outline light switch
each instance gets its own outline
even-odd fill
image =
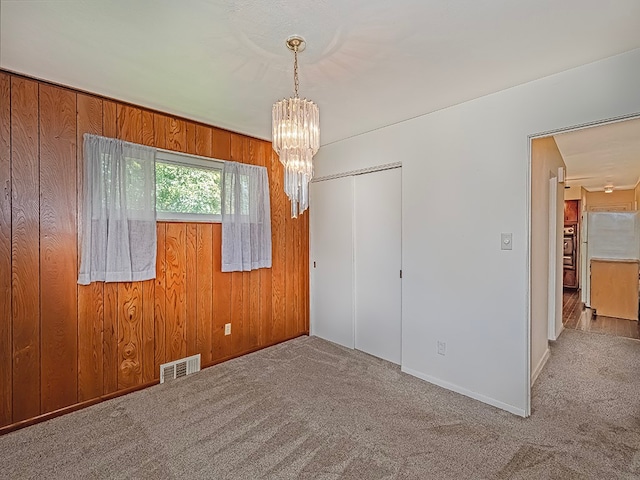
[[[512,233],[501,233],[501,250],[512,250]]]

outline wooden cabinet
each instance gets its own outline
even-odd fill
[[[591,308],[596,309],[598,315],[634,320],[638,320],[638,308],[639,264],[637,259],[621,260],[591,259],[591,279],[590,304]]]
[[[579,200],[566,200],[564,203],[564,223],[578,223],[579,221],[580,211]]]
[[[578,288],[578,283],[577,279],[576,270],[572,269],[564,268],[563,273],[563,286],[570,288]]]
[[[564,203],[564,225],[565,229],[563,259],[563,286],[570,288],[579,288],[579,272],[578,268],[579,262],[579,238],[580,206],[580,200],[566,200]],[[567,240],[572,247],[567,252]],[[567,227],[572,227],[572,233],[567,232]],[[567,265],[567,259],[569,262]]]

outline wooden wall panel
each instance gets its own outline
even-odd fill
[[[234,355],[243,350],[244,346],[244,339],[243,334],[245,329],[244,320],[244,314],[243,295],[244,293],[243,272],[231,272],[231,313],[229,323],[231,323],[231,335],[227,336],[231,344],[231,354]]]
[[[214,128],[212,134],[212,153],[213,157],[222,160],[231,160],[231,136],[230,132],[225,131]]]
[[[116,348],[116,373],[118,389],[127,388],[136,384],[138,376],[142,372],[143,354],[142,319],[143,303],[142,282],[124,282],[116,284],[117,293],[116,308],[116,327],[114,331],[114,337],[117,341]]]
[[[186,266],[186,250],[185,246],[186,236],[186,224],[176,223],[168,223],[166,229],[166,247],[165,254],[166,272],[165,276],[166,290],[166,361],[173,361],[185,357],[187,352],[186,339],[186,299],[185,288]]]
[[[283,169],[270,143],[107,99],[27,79],[0,71],[0,184],[5,183],[4,197],[0,194],[0,274],[0,288],[0,334],[0,434],[19,422],[49,411],[144,385],[158,378],[160,364],[199,352],[205,366],[302,334],[308,326],[308,217],[289,220],[289,203],[282,190]],[[221,224],[213,223],[157,222],[156,279],[152,281],[77,285],[82,223],[83,134],[87,132],[177,151],[265,166],[270,178],[274,267],[251,272],[221,273]],[[224,324],[232,323],[232,335],[224,336]]]
[[[267,342],[271,343],[285,338],[286,307],[285,288],[286,264],[285,221],[290,212],[290,205],[286,195],[277,193],[283,191],[283,168],[278,156],[271,149],[271,168],[272,174],[270,178],[272,225],[272,321]]]
[[[78,401],[83,401],[95,398],[103,393],[103,332],[104,300],[103,295],[104,285],[100,282],[96,282],[89,285],[78,285]]]
[[[143,140],[143,131],[142,110],[126,105],[117,104],[116,107],[117,131],[117,138],[129,142],[142,144]]]
[[[240,298],[242,309],[242,330],[240,336],[236,336],[236,344],[238,347],[238,352],[246,351],[251,348],[253,332],[252,329],[252,324],[250,316],[250,305],[251,301],[250,296],[250,277],[251,272],[242,272],[242,294]]]
[[[104,302],[103,307],[104,311],[103,330],[103,393],[107,394],[115,392],[118,388],[118,325],[117,321],[118,311],[118,285],[113,283],[105,283],[103,291],[104,293]]]
[[[197,254],[196,259],[196,323],[196,351],[201,353],[201,361],[203,365],[209,364],[214,360],[213,351],[213,274],[214,269],[213,260],[213,224],[198,224],[196,235]],[[212,129],[198,124],[195,128],[195,154],[208,157],[212,157]]]
[[[259,303],[260,273],[258,269],[250,272],[243,272],[243,294],[242,298],[243,308],[243,335],[242,350],[249,350],[258,346],[259,342],[260,332],[259,321],[258,317],[259,311]],[[259,140],[251,139],[241,136],[236,135],[232,137],[232,158],[236,161],[248,163],[254,165],[260,164],[257,155],[257,147]],[[242,138],[242,149],[239,155],[234,157],[233,145],[235,136]]]
[[[260,291],[261,285],[260,280],[261,274],[260,270],[254,270],[247,273],[249,280],[249,315],[248,313],[249,331],[247,337],[246,349],[252,349],[258,347],[261,342],[260,301]],[[247,302],[245,298],[245,303]]]
[[[166,148],[170,150],[181,152],[185,152],[187,143],[186,126],[185,121],[174,117],[170,117],[167,122],[168,128],[166,131]]]
[[[210,364],[213,360],[212,347],[213,302],[212,304],[213,280],[213,229],[211,224],[197,224],[197,257],[195,262],[197,283],[196,288],[196,316],[197,320],[196,329],[196,340],[195,351],[201,354],[201,360],[203,364]]]
[[[269,342],[271,337],[271,330],[273,322],[272,277],[273,268],[268,269],[260,269],[260,311],[259,315],[260,321],[260,344],[264,344]],[[259,157],[259,164],[267,168],[269,180],[269,185],[273,184],[272,178],[273,176],[271,169],[271,152],[272,150],[271,143],[266,142],[262,142],[262,151]],[[274,194],[272,191],[270,197],[270,204]]]
[[[195,154],[202,156],[211,157],[213,156],[212,149],[212,129],[201,125],[197,125],[195,131]]]
[[[231,322],[232,288],[231,273],[221,273],[221,266],[221,225],[216,223],[213,227],[213,250],[214,254],[213,277],[213,315],[212,338],[212,346],[214,361],[229,357],[232,353],[232,335],[224,336],[224,325]],[[231,160],[231,135],[228,131],[212,128],[212,154],[214,158],[225,160]]]
[[[186,143],[185,147],[183,151],[189,154],[196,154],[196,132],[197,128],[196,124],[187,121],[186,126]]]
[[[155,324],[154,320],[155,306],[155,280],[149,280],[141,282],[142,286],[142,363],[143,373],[142,382],[147,383],[153,381],[156,376],[155,361]]]
[[[212,249],[214,255],[213,268],[213,314],[212,337],[212,346],[214,361],[226,358],[231,355],[232,349],[232,336],[224,336],[224,325],[231,322],[231,306],[232,302],[231,291],[231,273],[222,273],[221,268],[221,224],[214,224],[212,227],[213,238]]]
[[[142,139],[141,144],[149,146],[155,146],[155,140],[154,117],[154,113],[144,110],[142,113]]]
[[[254,270],[245,273],[245,282],[249,284],[245,289],[245,296],[244,300],[245,306],[245,316],[248,326],[248,330],[245,335],[245,349],[251,349],[257,347],[260,343],[261,339],[260,312],[260,282],[261,274],[260,270]],[[260,154],[263,153],[261,146],[261,141],[256,139],[247,139],[245,142],[245,150],[244,161],[253,165],[260,166]]]
[[[294,281],[293,276],[296,269],[296,263],[298,252],[295,235],[294,220],[289,215],[285,219],[285,283],[285,337],[291,335],[295,327],[297,303],[297,289],[294,288]]]
[[[117,391],[118,377],[118,326],[117,322],[118,312],[118,285],[114,283],[105,283],[103,289],[104,310],[103,325],[103,393],[106,394]],[[105,100],[103,103],[103,135],[107,137],[117,138],[117,103]]]
[[[232,326],[231,333],[232,353],[235,354],[244,350],[248,342],[249,326],[248,316],[249,312],[249,304],[248,300],[249,288],[248,275],[243,272],[231,272],[231,322]],[[231,160],[235,162],[243,161],[248,152],[248,146],[245,137],[237,134],[231,134],[230,143],[230,148]],[[247,300],[245,303],[245,296]]]
[[[147,383],[152,381],[159,376],[159,368],[156,370],[155,339],[155,280],[149,280],[142,283],[142,336],[143,382]],[[149,146],[155,146],[155,141],[154,118],[153,113],[146,111],[142,111],[142,144]]]
[[[198,289],[197,266],[197,225],[193,223],[186,225],[185,282],[184,287],[185,291],[184,296],[186,304],[185,319],[186,353],[188,357],[197,353],[197,296]],[[195,148],[195,136],[194,138],[194,150]]]
[[[117,381],[118,389],[128,388],[142,383],[143,359],[143,282],[127,282],[118,284],[117,335],[118,340],[117,349],[118,364],[117,371]],[[126,105],[116,104],[117,139],[139,144],[143,143],[143,117],[141,109]]]
[[[232,133],[230,136],[230,160],[235,162],[239,162],[246,158],[248,164],[248,155],[249,151],[248,144],[249,144],[248,139],[241,135]]]
[[[162,222],[157,222],[157,245],[156,268],[156,274],[154,294],[154,379],[158,379],[160,365],[166,361],[166,354],[167,350],[166,343],[166,290],[165,286],[166,270],[166,224]]]
[[[13,423],[40,415],[40,274],[39,223],[40,212],[39,161],[38,82],[13,76],[11,84],[11,130],[12,192],[12,283],[11,287],[12,309],[12,332],[13,354],[12,389]]]
[[[12,342],[11,297],[11,141],[10,137],[11,131],[11,80],[9,75],[0,73],[0,427],[12,423]]]
[[[154,132],[154,144],[156,147],[166,149],[167,147],[167,129],[169,120],[166,116],[159,114],[155,113],[153,114]]]
[[[117,103],[110,101],[104,100],[102,101],[103,107],[103,135],[107,137],[116,138],[118,129],[117,120]]]
[[[76,220],[77,210],[76,95],[68,90],[41,84],[39,97],[40,115],[40,275],[41,288],[40,297],[41,314],[41,413],[53,411],[77,403],[77,326],[77,227]],[[73,172],[61,176],[60,172]]]
[[[89,285],[78,285],[78,401],[85,401],[101,395],[103,391],[103,362],[102,345],[104,302],[103,294],[104,286],[102,282],[95,282]],[[84,178],[83,143],[83,133],[102,135],[102,100],[88,95],[77,94],[77,154],[78,206],[78,248],[80,257],[81,234],[83,217],[83,210],[82,206]]]
[[[118,358],[117,385],[118,389],[125,389],[142,383],[142,282],[127,282],[118,284],[118,316],[117,320],[118,330]]]

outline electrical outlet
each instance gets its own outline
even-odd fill
[[[446,355],[446,342],[438,340],[437,343],[437,353],[440,355]]]
[[[231,334],[231,323],[226,323],[225,326],[224,332],[225,336]]]

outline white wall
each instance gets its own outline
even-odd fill
[[[402,160],[403,166],[403,281],[402,367],[404,371],[521,415],[529,413],[528,267],[529,211],[529,135],[640,112],[640,49],[574,69],[385,128],[322,147],[316,158],[316,175],[320,176]],[[500,232],[513,232],[513,251],[500,251]],[[447,356],[436,354],[436,340],[447,341]]]

